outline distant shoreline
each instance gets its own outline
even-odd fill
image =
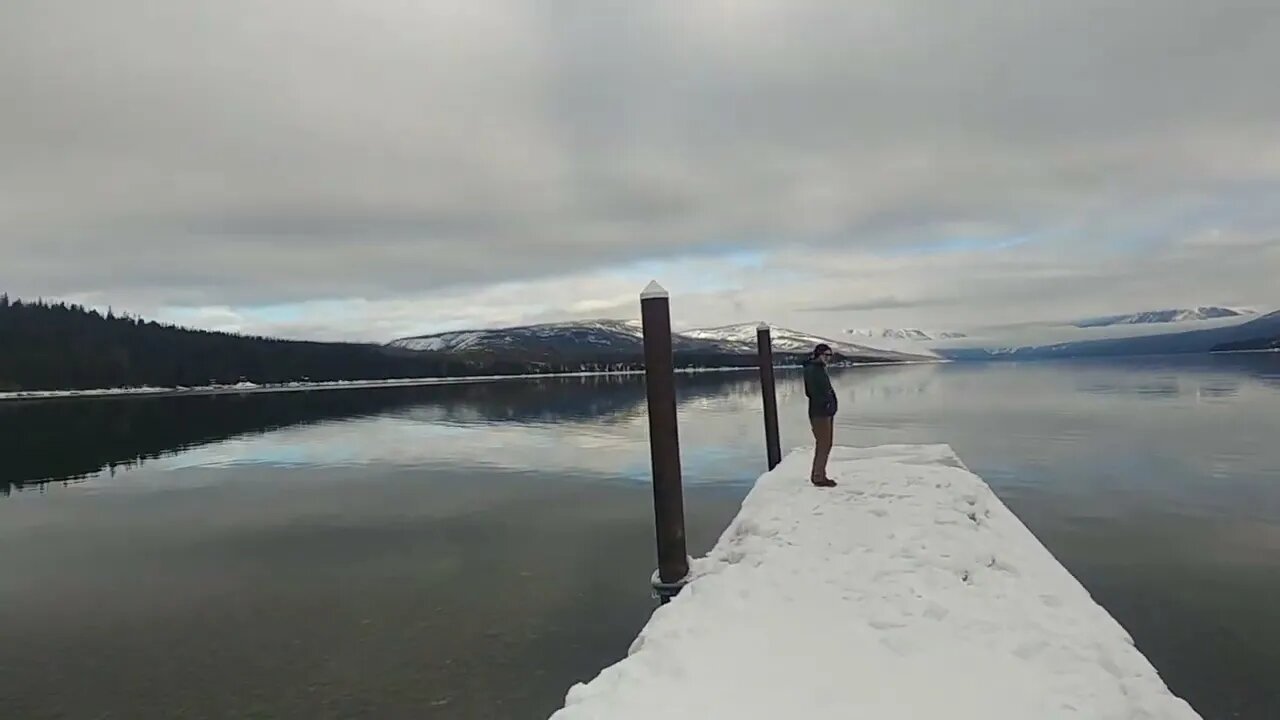
[[[0,393],[0,401],[17,401],[146,397],[150,398],[256,394],[382,388],[477,384],[523,379],[621,376],[643,374],[643,370],[622,371],[590,371],[578,372],[394,379],[388,380],[361,380],[267,384],[220,385],[182,388],[148,387],[81,390],[23,391]],[[677,370],[676,373],[724,372],[756,369],[752,366],[726,368]]]
[[[1224,350],[1218,350],[1210,351],[1209,354],[1217,355],[1222,354],[1247,354],[1270,353],[1280,353],[1280,348],[1265,348],[1263,349]]]
[[[534,373],[472,376],[316,382],[298,382],[274,384],[254,384],[220,385],[193,387],[129,387],[82,390],[44,390],[0,392],[0,402],[13,401],[184,397],[325,391],[339,390],[476,384],[544,378],[598,377],[643,375],[645,370],[624,370],[620,371],[588,371],[557,373]],[[691,374],[717,372],[742,372],[759,370],[755,365],[707,368],[685,368],[675,370],[679,374]],[[859,363],[838,367],[842,369],[875,366],[939,364],[933,361]],[[800,365],[777,365],[778,369],[795,369]]]

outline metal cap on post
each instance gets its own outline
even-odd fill
[[[781,453],[775,379],[770,326],[762,321],[757,329],[758,356],[764,415],[766,448],[768,469],[773,471],[781,462]]]
[[[645,288],[640,297],[641,303],[644,353],[657,544],[658,567],[651,584],[663,604],[676,594],[687,579],[689,567],[686,545],[681,470],[680,464],[669,295],[655,280]]]

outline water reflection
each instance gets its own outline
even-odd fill
[[[1197,389],[1197,396],[1204,399],[1233,398],[1239,396],[1241,384],[1237,381],[1226,379],[1217,379],[1204,382]]]
[[[538,717],[557,705],[566,687],[621,656],[653,606],[644,588],[654,559],[643,382],[635,376],[321,393],[0,405],[2,487],[32,488],[80,477],[64,492],[16,493],[0,504],[0,547],[10,548],[0,587],[0,717],[331,717]],[[842,405],[837,437],[846,444],[948,442],[1131,633],[1171,686],[1208,717],[1280,718],[1280,692],[1270,670],[1280,662],[1280,512],[1280,355],[1118,361],[858,368],[834,374]],[[692,551],[709,547],[764,464],[759,395],[753,373],[688,375],[679,380],[679,413]],[[785,371],[778,384],[784,449],[810,443],[799,378]]]
[[[0,404],[0,457],[6,458],[0,492],[111,477],[149,463],[158,469],[245,464],[292,466],[376,463],[423,465],[473,462],[515,469],[537,456],[543,469],[609,472],[640,481],[648,476],[647,456],[641,447],[647,436],[643,379],[636,375],[509,381],[487,384],[309,393]],[[1056,462],[1054,448],[1069,452],[1091,431],[1073,421],[1099,411],[1090,398],[1112,398],[1107,418],[1143,416],[1139,424],[1153,427],[1182,418],[1153,415],[1131,400],[1177,403],[1225,402],[1236,422],[1250,422],[1257,412],[1271,412],[1280,356],[1255,354],[1131,361],[888,367],[835,371],[846,408],[840,422],[854,431],[853,440],[949,442],[962,452],[977,444],[979,456],[986,454],[988,427],[1001,426],[1018,433],[1018,417],[1034,417],[1040,464]],[[682,442],[690,482],[726,480],[716,464],[735,453],[755,451],[761,402],[753,372],[682,375],[679,384]],[[787,447],[808,443],[802,412],[802,389],[794,372],[781,372],[779,389]],[[922,434],[922,427],[947,427],[946,433]],[[750,471],[736,479],[750,481]]]
[[[56,482],[78,482],[104,474],[109,476],[182,454],[184,460],[163,467],[181,466],[203,461],[272,460],[269,456],[237,457],[238,452],[255,447],[250,438],[287,428],[295,429],[281,438],[304,440],[292,448],[278,447],[261,451],[275,454],[275,461],[285,464],[348,462],[366,452],[341,440],[345,431],[337,422],[377,418],[386,441],[410,449],[423,447],[415,429],[429,424],[438,440],[458,439],[457,429],[473,426],[507,426],[511,429],[590,422],[593,427],[633,426],[643,419],[644,386],[637,376],[605,376],[599,377],[505,381],[497,383],[286,394],[168,398],[138,398],[0,403],[0,456],[5,464],[0,494]],[[681,378],[682,403],[693,404],[710,397],[746,397],[755,392],[745,373],[701,373]],[[376,433],[358,442],[380,442]],[[314,428],[311,434],[295,432],[299,428]],[[206,446],[226,446],[212,451]]]

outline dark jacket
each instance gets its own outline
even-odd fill
[[[813,359],[804,362],[804,379],[805,393],[809,401],[808,413],[810,417],[832,417],[836,414],[838,407],[837,397],[829,378],[825,365]]]

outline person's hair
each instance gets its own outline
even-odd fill
[[[820,343],[814,348],[813,355],[815,357],[817,357],[832,350],[828,344],[824,343]]]

